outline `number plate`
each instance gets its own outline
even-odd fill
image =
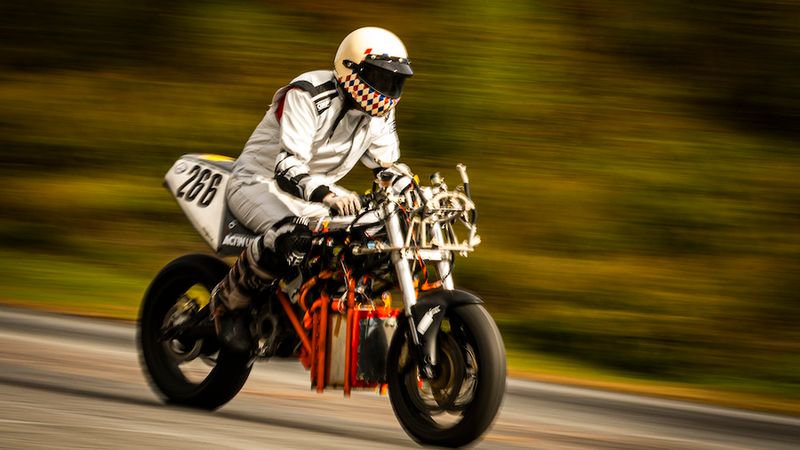
[[[216,251],[220,248],[224,215],[226,208],[225,193],[230,171],[230,158],[221,157],[216,155],[184,155],[173,166],[165,176],[165,184],[194,226],[212,248]]]

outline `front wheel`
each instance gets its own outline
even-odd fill
[[[229,267],[225,262],[209,255],[192,254],[183,256],[171,262],[161,270],[152,282],[145,295],[139,317],[138,340],[143,369],[155,391],[168,402],[205,409],[215,409],[232,399],[240,390],[249,376],[251,365],[249,356],[229,352],[220,347],[208,316],[210,291],[227,274]],[[207,330],[192,337],[170,337],[170,330],[192,323],[195,330]]]
[[[390,399],[394,412],[405,431],[418,443],[449,447],[457,447],[469,444],[480,437],[492,423],[499,409],[505,392],[506,372],[505,352],[502,338],[493,320],[486,310],[479,304],[468,304],[448,308],[438,331],[437,359],[439,363],[436,377],[430,380],[423,380],[420,376],[409,346],[408,327],[395,334],[387,358],[387,379]]]

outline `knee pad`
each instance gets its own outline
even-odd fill
[[[284,259],[289,267],[295,267],[300,265],[304,260],[311,246],[312,240],[312,234],[310,229],[306,226],[296,228],[291,231],[277,237],[275,241],[275,251],[278,256]]]
[[[296,217],[289,217],[279,222],[263,235],[262,238],[257,240],[259,244],[259,259],[265,259],[271,252],[276,258],[278,263],[288,268],[295,267],[301,264],[310,248],[312,240],[312,234],[308,226],[308,221],[304,219]]]

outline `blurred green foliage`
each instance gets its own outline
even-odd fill
[[[303,71],[330,67],[339,41],[351,30],[368,24],[390,28],[405,40],[416,72],[397,111],[405,160],[422,175],[438,169],[455,182],[454,163],[468,164],[481,217],[483,244],[475,255],[458,263],[456,270],[460,284],[485,296],[512,349],[549,352],[639,374],[681,381],[753,386],[800,398],[800,156],[795,148],[800,132],[800,6],[792,2],[699,0],[689,2],[610,0],[312,2],[305,0],[267,2],[215,0],[156,2],[33,0],[0,6],[0,143],[4,163],[0,168],[0,299],[79,309],[83,303],[111,315],[132,317],[149,278],[170,258],[204,247],[160,184],[163,173],[181,153],[210,152],[235,156],[263,114],[274,91]],[[351,187],[362,189],[369,181],[364,171],[346,180]]]

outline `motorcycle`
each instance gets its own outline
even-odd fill
[[[231,400],[242,388],[256,359],[297,358],[309,372],[311,387],[320,393],[327,389],[342,389],[346,397],[355,389],[373,389],[388,394],[395,415],[407,434],[420,444],[454,447],[468,444],[479,438],[493,422],[505,394],[506,368],[504,344],[496,325],[477,296],[454,288],[453,270],[455,254],[468,255],[480,242],[476,226],[477,213],[471,195],[465,166],[457,165],[463,184],[451,191],[438,173],[431,176],[431,185],[423,187],[405,165],[393,165],[378,173],[371,192],[362,198],[363,209],[356,216],[329,216],[312,223],[313,245],[301,267],[301,278],[277,282],[253,299],[251,330],[255,343],[251,354],[232,353],[219,345],[209,307],[210,291],[231,269],[221,257],[238,255],[257,235],[238,222],[226,207],[225,190],[234,160],[223,156],[192,154],[182,156],[165,175],[165,185],[199,233],[217,254],[188,254],[171,261],[153,279],[142,301],[137,338],[144,371],[155,391],[167,402],[212,410]],[[455,230],[467,235],[462,241]],[[394,306],[398,296],[403,306]]]

